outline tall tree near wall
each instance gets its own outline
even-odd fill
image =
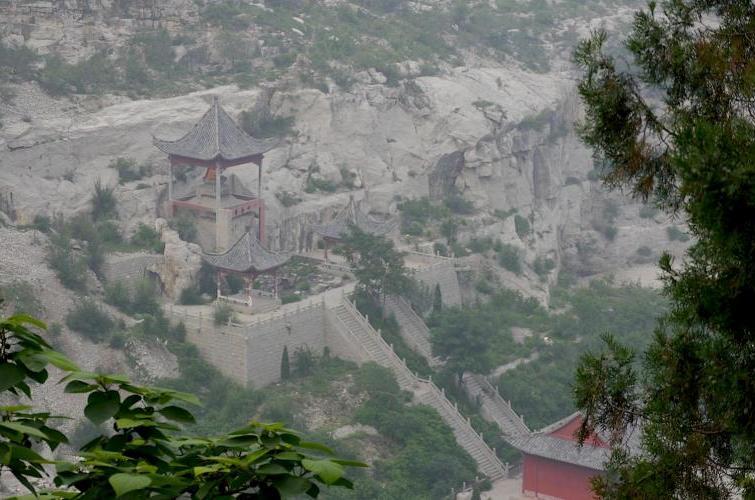
[[[281,379],[286,380],[290,379],[291,374],[290,365],[289,355],[288,353],[287,346],[284,346],[284,349],[282,353],[281,362]]]
[[[400,295],[409,290],[413,283],[404,264],[404,254],[396,250],[392,241],[382,236],[376,236],[365,232],[356,227],[352,226],[339,251],[348,258],[358,282],[357,286],[375,300],[383,303],[383,311],[385,295]]]
[[[436,284],[435,287],[433,297],[433,313],[439,313],[442,309],[443,304],[442,301],[442,293],[439,284]]]
[[[596,491],[605,498],[694,498],[755,497],[755,316],[751,312],[755,299],[755,163],[755,4],[750,0],[707,1],[671,0],[651,4],[637,14],[626,44],[634,63],[623,71],[604,49],[607,34],[599,32],[580,44],[575,57],[584,72],[579,88],[587,112],[581,132],[586,143],[594,148],[609,187],[628,187],[639,197],[686,221],[695,239],[683,262],[676,263],[666,254],[659,261],[672,311],[658,323],[655,338],[636,366],[634,353],[609,337],[604,352],[584,356],[576,373],[576,403],[586,416],[581,437],[596,429],[608,430],[614,448],[608,476],[595,481]],[[622,440],[633,427],[641,429],[644,454],[629,453]]]

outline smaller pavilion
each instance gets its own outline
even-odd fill
[[[264,247],[256,236],[248,231],[226,251],[222,253],[203,253],[203,259],[216,270],[217,295],[221,299],[221,282],[228,275],[238,275],[244,280],[244,301],[247,306],[252,307],[252,288],[255,280],[259,275],[272,273],[275,277],[275,291],[273,295],[277,296],[277,270],[291,259],[288,255],[271,251]]]
[[[342,241],[348,235],[350,227],[354,226],[367,233],[378,236],[384,236],[388,234],[398,226],[398,220],[394,218],[379,220],[366,213],[361,210],[361,203],[355,201],[351,195],[348,204],[336,214],[332,220],[323,224],[312,225],[311,230],[322,238],[324,242],[324,255],[326,262],[328,259],[328,250],[331,243],[336,243]]]
[[[168,196],[172,215],[181,210],[189,211],[201,222],[201,226],[214,225],[214,245],[209,243],[203,245],[216,251],[225,250],[236,237],[251,226],[255,213],[257,220],[257,236],[264,242],[265,208],[261,196],[263,155],[278,144],[278,139],[259,139],[249,135],[241,129],[220,105],[218,97],[214,95],[212,105],[192,129],[179,139],[173,141],[154,139],[154,145],[169,156],[169,175]],[[174,191],[174,169],[188,166],[198,166],[206,169],[202,181],[187,192],[177,195]],[[224,176],[223,171],[228,168],[253,162],[258,168],[258,185],[256,194],[246,189],[235,175]]]

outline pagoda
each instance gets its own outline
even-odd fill
[[[348,234],[351,226],[355,226],[364,232],[370,234],[377,236],[385,236],[397,227],[398,220],[394,219],[379,220],[366,213],[361,210],[361,204],[355,201],[351,195],[348,204],[336,214],[331,221],[323,224],[312,225],[311,230],[322,238],[324,242],[324,255],[326,262],[328,259],[328,251],[330,243],[335,243],[343,241]]]
[[[175,216],[179,211],[189,211],[200,224],[200,231],[214,225],[214,245],[205,242],[205,247],[213,247],[215,251],[224,251],[236,237],[249,229],[256,215],[258,238],[264,242],[265,222],[265,208],[261,195],[263,155],[279,143],[279,139],[259,139],[249,135],[241,129],[220,105],[218,97],[214,95],[211,107],[186,135],[174,141],[154,139],[154,145],[169,156],[169,176],[168,195],[171,215]],[[174,169],[195,166],[205,168],[205,173],[200,183],[182,194],[176,195],[174,188]],[[222,173],[226,168],[250,163],[258,166],[258,193],[253,193],[244,187],[235,175],[226,176]]]
[[[255,280],[259,275],[272,273],[275,277],[275,294],[277,297],[277,270],[288,262],[290,257],[285,254],[271,251],[263,246],[255,235],[248,231],[226,251],[221,253],[203,253],[203,260],[216,270],[217,296],[221,298],[221,285],[224,278],[230,274],[240,276],[244,282],[245,304],[252,306],[252,288]]]

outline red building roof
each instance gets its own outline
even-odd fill
[[[603,438],[596,435],[590,436],[580,448],[575,434],[583,420],[581,414],[575,413],[534,433],[512,437],[512,444],[524,453],[523,468],[523,492],[534,496],[570,500],[586,500],[594,498],[589,479],[601,474],[610,455],[610,449]]]

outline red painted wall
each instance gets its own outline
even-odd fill
[[[588,468],[525,454],[523,462],[523,494],[544,497],[551,497],[566,500],[592,500],[596,498],[590,488],[590,478],[602,473]]]

